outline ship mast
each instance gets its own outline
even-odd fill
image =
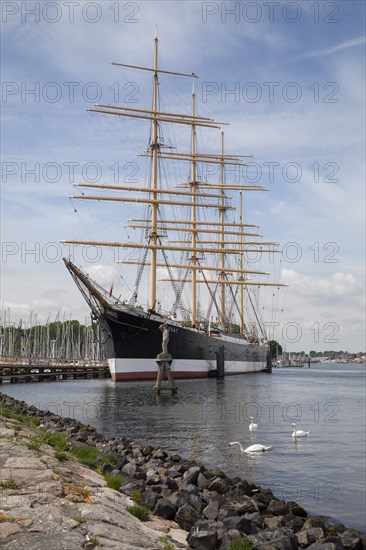
[[[191,154],[192,154],[191,171],[192,207],[191,215],[192,221],[191,246],[194,251],[191,257],[192,268],[191,273],[192,278],[191,313],[192,318],[191,319],[193,329],[196,327],[197,313],[197,272],[196,268],[197,264],[197,254],[196,250],[197,246],[196,205],[197,178],[196,153],[196,126],[193,121],[191,133]],[[195,115],[195,92],[193,88],[192,95],[192,118],[194,122]]]
[[[158,185],[158,151],[159,147],[158,138],[158,120],[156,116],[158,109],[158,44],[157,31],[155,31],[154,48],[154,66],[153,89],[153,106],[152,137],[151,150],[152,148],[152,179],[151,186],[154,192],[157,193]],[[156,201],[151,204],[151,240],[153,247],[151,251],[150,290],[150,300],[149,307],[151,310],[155,310],[156,298],[156,286],[157,252],[156,246],[157,244],[157,221],[158,205]]]
[[[221,235],[221,244],[222,250],[221,255],[221,271],[220,275],[221,283],[221,323],[225,331],[226,325],[226,300],[225,287],[224,280],[226,276],[224,269],[225,269],[225,253],[224,249],[225,235],[225,200],[224,185],[225,175],[224,152],[224,133],[222,130],[221,135],[221,151],[222,159],[220,163],[220,192],[221,196],[220,213]]]
[[[240,333],[243,334],[245,330],[244,313],[245,306],[244,301],[244,286],[239,284],[240,306],[240,313],[239,317],[240,327]],[[243,227],[243,209],[242,196],[242,192],[240,192],[240,225],[241,231]],[[238,280],[244,280],[243,265],[243,254],[240,254],[240,266],[241,274]],[[241,244],[242,244],[241,248],[243,248],[244,241],[244,237],[243,232],[241,234]]]

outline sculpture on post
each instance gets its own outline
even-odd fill
[[[165,371],[168,379],[171,384],[171,389],[173,394],[177,393],[177,389],[175,384],[170,366],[173,360],[171,355],[168,353],[169,331],[169,326],[165,323],[161,325],[160,324],[159,328],[162,333],[162,352],[157,355],[156,361],[158,365],[158,371],[156,383],[154,388],[157,393],[160,393],[160,388],[162,379]]]
[[[160,324],[159,328],[163,334],[162,343],[162,353],[164,354],[168,354],[169,331],[169,328],[167,324],[165,323],[161,325]]]

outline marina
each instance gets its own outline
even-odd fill
[[[110,378],[107,361],[83,360],[66,360],[50,358],[34,359],[34,357],[18,357],[4,356],[0,358],[0,384],[7,382],[13,383],[18,382],[32,382],[45,381],[98,378]]]

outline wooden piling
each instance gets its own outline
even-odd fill
[[[216,353],[217,371],[217,379],[219,380],[223,380],[224,378],[224,369],[225,371],[224,364],[224,347],[225,346],[221,345]]]

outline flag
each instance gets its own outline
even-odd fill
[[[114,281],[113,281],[110,288],[109,295],[111,298],[112,294],[114,285]]]

